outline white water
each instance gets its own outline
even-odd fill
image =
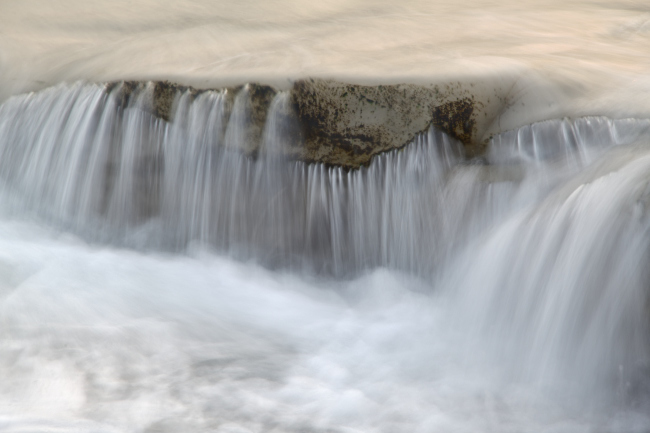
[[[449,138],[432,130],[401,151],[380,155],[368,168],[350,172],[279,160],[275,152],[286,132],[286,95],[280,93],[273,102],[257,160],[240,154],[246,91],[237,96],[231,119],[222,119],[224,97],[216,92],[180,96],[174,123],[166,125],[143,110],[147,89],[122,111],[100,85],[72,84],[9,99],[0,108],[0,174],[2,181],[0,232],[0,428],[4,431],[144,432],[389,431],[420,432],[644,432],[650,429],[650,360],[648,284],[650,121],[595,118],[544,122],[502,135],[492,141],[487,165],[465,164]]]

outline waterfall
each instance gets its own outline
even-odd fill
[[[473,321],[482,338],[499,348],[498,362],[507,365],[508,375],[545,387],[562,384],[562,388],[581,393],[580,398],[587,399],[606,383],[627,398],[639,399],[638,387],[648,389],[648,368],[650,335],[648,273],[650,222],[648,211],[650,155],[645,149],[633,148],[610,152],[606,161],[578,174],[566,184],[552,190],[544,198],[510,214],[497,227],[472,241],[466,251],[448,270],[440,286],[457,288],[463,319]]]
[[[238,289],[281,307],[294,302],[319,318],[325,337],[315,337],[324,353],[299,365],[303,372],[339,359],[338,345],[358,355],[346,366],[360,377],[345,379],[382,404],[392,400],[377,390],[379,382],[399,377],[410,386],[422,379],[427,385],[412,392],[425,399],[442,382],[430,371],[460,371],[473,377],[495,370],[496,383],[524,387],[575,405],[577,413],[611,407],[645,411],[650,401],[650,301],[648,263],[650,256],[650,120],[594,117],[542,121],[491,137],[484,159],[467,159],[460,142],[431,126],[404,147],[375,156],[369,165],[352,170],[297,160],[285,144],[300,142],[302,132],[288,92],[275,93],[262,126],[254,123],[250,88],[176,92],[168,120],[157,116],[153,105],[154,85],[148,82],[134,89],[78,82],[10,98],[0,106],[0,197],[4,219],[28,220],[76,235],[94,245],[182,257],[201,247],[239,262],[256,261],[281,275],[320,276],[338,284],[328,295],[309,292],[310,301],[286,301],[280,284],[262,274],[259,292],[239,282]],[[358,300],[367,295],[393,315],[392,301],[363,294],[378,285],[392,294],[399,278],[419,280],[409,300],[396,302],[416,314],[407,339],[383,340],[353,320],[368,320],[364,308],[372,309],[372,324],[380,314]],[[244,365],[249,349],[280,353],[280,358],[312,353],[311,322],[292,309],[277,317],[255,303],[254,313],[269,320],[263,323],[244,314],[249,326],[264,327],[276,322],[294,346],[290,349],[252,346],[232,355]],[[368,338],[379,360],[369,372],[354,363],[365,356],[349,329]],[[202,290],[194,294],[203,300],[213,287],[175,263],[169,265]],[[144,267],[173,278],[162,265],[137,258]],[[166,292],[160,295],[172,305],[179,301],[189,312],[195,307]],[[331,383],[344,383],[343,376],[322,367]],[[155,304],[152,315],[174,308]],[[236,306],[243,301],[224,294],[222,298]],[[341,296],[346,302],[332,301],[326,296]],[[8,323],[21,320],[6,312]],[[299,284],[283,276],[286,286]],[[270,331],[266,345],[276,344]],[[442,354],[427,347],[440,344]],[[194,345],[186,349],[200,359]],[[311,305],[317,298],[328,307]],[[218,267],[232,273],[232,264]],[[371,276],[388,281],[384,287]],[[281,393],[268,399],[288,399]],[[266,286],[274,287],[267,300]],[[233,314],[226,307],[218,314]],[[428,355],[438,363],[429,366]],[[440,403],[444,391],[433,399]]]
[[[231,108],[225,92],[207,91],[193,96],[189,90],[178,95],[171,124],[158,119],[145,107],[153,89],[149,85],[131,97],[126,107],[118,103],[119,87],[110,93],[102,86],[78,83],[70,86],[64,85],[36,94],[12,98],[2,106],[1,175],[23,204],[53,222],[100,241],[115,240],[134,246],[181,249],[193,241],[209,244],[239,257],[257,257],[268,263],[279,260],[289,265],[307,266],[336,273],[384,265],[412,270],[429,268],[436,255],[429,246],[432,239],[445,237],[444,221],[442,179],[463,154],[459,143],[434,129],[419,135],[406,151],[393,151],[380,156],[368,167],[352,171],[284,159],[279,150],[285,137],[297,134],[287,92],[276,95],[270,107],[259,154],[250,157],[250,111],[247,88],[240,90]],[[147,226],[144,238],[133,233]]]
[[[271,104],[259,144],[251,144],[249,95],[246,87],[237,93],[231,106],[226,91],[180,92],[173,106],[173,122],[165,122],[151,113],[152,84],[134,92],[126,105],[119,102],[120,87],[108,91],[104,86],[78,83],[10,99],[0,108],[0,175],[24,208],[34,211],[51,222],[98,240],[148,248],[182,249],[192,242],[206,243],[240,258],[257,258],[269,264],[308,267],[337,274],[379,266],[389,266],[420,273],[430,271],[464,241],[490,225],[491,218],[505,211],[521,190],[510,183],[485,181],[501,172],[530,170],[527,166],[560,159],[579,168],[591,161],[604,148],[631,142],[649,132],[648,121],[595,118],[542,122],[494,137],[490,149],[491,166],[462,166],[462,145],[434,128],[417,136],[405,150],[390,151],[375,158],[368,168],[349,170],[291,160],[282,156],[282,143],[299,133],[286,92],[277,94]],[[540,185],[525,193],[534,196],[543,190]],[[251,156],[252,149],[261,148],[257,155]]]

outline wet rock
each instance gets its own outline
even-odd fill
[[[480,134],[477,128],[477,119],[485,104],[462,85],[429,86],[410,84],[370,86],[354,85],[322,80],[303,80],[295,83],[291,94],[296,113],[303,130],[305,141],[302,149],[292,149],[290,153],[301,160],[354,168],[368,164],[374,155],[405,146],[419,133],[424,131],[432,124],[463,143],[470,156],[481,153],[486,145],[480,141]]]
[[[120,82],[111,82],[106,85],[106,91],[114,96],[116,99],[118,106],[123,109],[127,107],[130,102],[132,97],[136,91],[143,88],[144,84],[140,82],[134,81],[124,81]]]
[[[172,108],[175,99],[178,93],[183,90],[178,86],[167,81],[160,81],[155,83],[153,94],[153,113],[158,117],[167,121],[171,119]]]
[[[136,81],[109,82],[106,86],[107,92],[113,94],[122,108],[137,106],[141,109],[149,112],[158,118],[167,122],[174,122],[174,103],[181,94],[188,92],[192,98],[206,91],[224,91],[227,99],[225,118],[230,118],[235,101],[236,95],[243,91],[247,92],[247,104],[244,122],[246,129],[243,139],[236,143],[246,153],[253,156],[258,152],[269,107],[273,98],[277,94],[277,90],[269,86],[254,83],[227,89],[199,89],[189,86],[185,86],[167,81],[142,82]],[[138,105],[135,98],[139,98]]]
[[[466,148],[474,146],[474,135],[476,135],[476,121],[473,117],[475,106],[475,101],[470,98],[466,97],[458,100],[445,103],[432,109],[432,124],[436,127],[462,142]],[[480,152],[471,152],[474,153],[482,153]]]
[[[311,163],[316,162],[353,169],[368,164],[374,155],[402,147],[411,142],[418,133],[425,131],[432,125],[462,142],[467,156],[473,158],[482,156],[486,147],[485,131],[502,104],[497,92],[490,98],[489,92],[481,91],[471,83],[454,83],[434,85],[403,84],[368,86],[321,80],[308,79],[295,82],[290,92],[290,113],[283,116],[295,117],[296,128],[292,128],[283,146],[275,150],[290,159]],[[253,83],[229,89],[224,93],[228,99],[225,117],[244,126],[238,134],[225,137],[224,143],[253,157],[259,153],[270,106],[278,91],[269,86]],[[193,97],[205,91],[224,89],[197,89],[165,81],[147,83],[125,81],[120,83],[108,83],[107,90],[115,94],[123,107],[133,103],[134,94],[140,97],[147,92],[152,93],[140,103],[141,107],[164,121],[173,122],[174,102],[182,92],[189,92]],[[237,95],[243,95],[243,99],[238,100]]]
[[[278,90],[268,86],[253,83],[237,88],[229,89],[228,93],[234,100],[242,91],[245,101],[239,101],[245,105],[243,112],[234,113],[232,108],[235,108],[235,101],[229,104],[229,112],[227,116],[230,120],[234,120],[233,116],[243,116],[243,118],[235,120],[244,127],[240,137],[226,137],[225,145],[229,147],[233,147],[245,153],[250,156],[255,157],[259,153],[262,142],[262,138],[270,105]]]

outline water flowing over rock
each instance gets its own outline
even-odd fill
[[[389,139],[363,137],[368,147],[350,155],[340,167],[331,163],[331,149],[341,144],[324,141],[316,150],[309,148],[309,134],[322,127],[335,132],[338,126],[329,123],[313,126],[293,110],[303,111],[294,94],[253,85],[232,89],[199,91],[166,83],[124,83],[108,86],[78,83],[10,99],[0,107],[0,170],[9,187],[20,192],[24,205],[97,240],[120,239],[127,244],[161,248],[183,249],[191,240],[209,243],[241,257],[258,257],[276,264],[313,267],[337,274],[369,267],[386,265],[419,272],[430,272],[444,256],[430,246],[471,238],[473,221],[486,217],[480,210],[493,189],[524,180],[523,163],[570,159],[578,167],[611,146],[629,143],[649,135],[648,121],[595,118],[543,122],[495,136],[485,157],[489,163],[459,167],[467,161],[463,144],[429,124],[428,115],[423,115],[413,130],[419,130],[405,150],[390,150]],[[467,176],[475,179],[461,201],[450,195]],[[149,225],[152,232],[144,240],[127,235],[137,227]],[[368,160],[375,155],[371,164],[353,171],[344,168]],[[399,86],[388,90],[375,90],[376,95],[400,93]],[[358,134],[341,135],[340,140],[361,140]],[[312,163],[316,153],[329,164]],[[405,129],[393,142],[409,139]]]
[[[345,395],[369,394],[357,402],[369,419],[383,426],[393,421],[374,418],[371,408],[395,405],[376,385],[395,375],[417,400],[456,407],[467,399],[465,389],[449,401],[440,381],[455,387],[469,375],[485,389],[507,385],[511,402],[501,404],[520,409],[521,390],[575,406],[576,413],[630,410],[647,425],[642,412],[650,405],[650,335],[648,275],[650,232],[650,120],[595,117],[548,120],[493,135],[480,152],[471,146],[488,131],[485,107],[464,93],[439,98],[434,88],[402,86],[368,87],[304,80],[288,92],[253,84],[218,90],[200,90],[165,82],[126,82],[105,85],[78,82],[10,98],[0,106],[0,190],[2,242],[30,251],[30,240],[16,240],[6,222],[29,220],[80,237],[98,249],[92,263],[83,262],[76,278],[62,313],[44,306],[69,281],[46,274],[40,280],[29,277],[30,264],[10,273],[0,266],[0,281],[25,281],[32,289],[9,294],[2,317],[12,339],[57,359],[60,349],[81,340],[94,351],[65,351],[61,368],[83,385],[83,411],[102,414],[106,405],[152,395],[189,412],[207,401],[227,402],[233,392],[247,402],[264,392],[276,415],[291,407],[299,420],[308,419],[286,395],[304,388],[343,387]],[[49,269],[67,269],[61,260],[78,260],[79,240],[42,246]],[[133,321],[133,340],[122,353],[110,353],[113,328],[122,330],[123,315]],[[62,328],[32,333],[26,313],[35,305]],[[223,409],[207,406],[199,421],[187,414],[188,426],[223,422]],[[269,423],[231,405],[225,418]],[[200,263],[203,248],[239,262]],[[106,325],[77,325],[96,322],[95,309],[107,299]],[[0,344],[0,359],[32,359]],[[149,428],[175,428],[177,421],[155,418]],[[375,368],[336,358],[354,352]],[[324,278],[303,292],[301,278]],[[287,431],[299,431],[306,421],[286,421]],[[89,281],[100,267],[108,283]],[[401,322],[386,322],[389,313],[409,323],[405,334]],[[178,327],[147,324],[159,316]],[[206,324],[204,330],[193,322],[197,310]],[[140,289],[141,281],[155,288],[155,295]],[[123,375],[117,363],[137,366]],[[175,348],[161,349],[154,334]],[[377,336],[366,315],[382,330]],[[314,386],[304,375],[321,377]],[[221,302],[211,302],[215,290]],[[46,350],[38,344],[52,340]]]
[[[160,219],[161,230],[152,243],[178,249],[192,240],[207,242],[247,256],[264,256],[271,251],[283,251],[274,259],[307,260],[332,271],[397,262],[408,268],[418,267],[415,256],[427,251],[406,253],[419,235],[393,233],[392,224],[436,228],[427,221],[438,205],[429,196],[438,189],[437,180],[463,154],[460,144],[434,129],[418,136],[408,154],[395,151],[381,155],[373,166],[353,171],[290,160],[283,147],[301,133],[291,112],[290,95],[278,92],[268,107],[268,121],[259,129],[251,112],[255,93],[246,85],[233,98],[231,90],[198,92],[188,89],[179,93],[169,122],[157,117],[156,84],[133,86],[127,83],[106,93],[103,86],[82,84],[61,87],[8,101],[2,108],[2,135],[11,139],[3,140],[2,171],[10,185],[26,194],[29,204],[58,221],[101,236],[110,236],[151,219]],[[402,201],[430,207],[429,212],[398,216],[365,214],[377,206],[400,212]],[[32,121],[41,116],[48,118],[32,129]],[[346,242],[357,236],[359,242]],[[405,254],[390,251],[395,247]],[[398,174],[408,172],[406,179]],[[128,91],[128,102],[123,102]]]
[[[285,116],[294,118],[292,132],[285,132],[282,146],[276,150],[295,160],[354,169],[368,164],[373,156],[395,149],[401,148],[432,126],[463,143],[464,153],[470,157],[483,157],[487,143],[486,133],[503,110],[509,108],[504,91],[495,87],[456,83],[433,85],[418,85],[412,84],[365,86],[322,80],[297,80],[289,91],[290,101]],[[241,117],[243,136],[237,144],[248,154],[253,156],[259,148],[271,101],[278,91],[270,86],[255,84],[226,89],[198,89],[164,81],[152,82],[112,82],[106,87],[124,104],[148,86],[154,87],[150,97],[144,100],[140,108],[165,121],[173,121],[174,102],[183,94],[194,97],[204,92],[223,92],[227,95],[226,118],[232,112]]]

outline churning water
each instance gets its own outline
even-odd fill
[[[263,432],[466,432],[647,433],[650,428],[650,126],[647,116],[649,10],[642,2],[619,1],[616,7],[588,2],[474,2],[466,11],[451,2],[390,1],[260,2],[153,1],[77,1],[7,0],[0,3],[0,432],[203,432],[226,433]],[[506,98],[484,158],[468,159],[460,142],[431,127],[403,148],[375,156],[368,166],[350,170],[292,160],[280,149],[298,134],[289,92],[278,92],[272,101],[255,152],[244,149],[250,141],[250,87],[179,92],[168,123],[151,112],[152,83],[144,83],[125,101],[124,85],[92,84],[109,80],[164,78],[205,87],[262,78],[277,82],[310,74],[389,82],[467,80],[467,73]]]

